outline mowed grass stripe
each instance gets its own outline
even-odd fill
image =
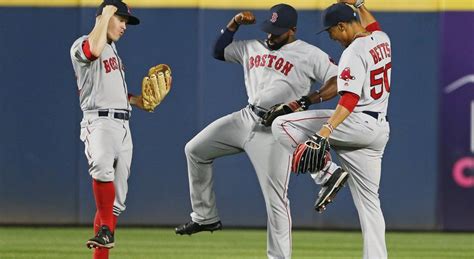
[[[266,230],[245,230],[227,229],[212,233],[202,233],[191,236],[175,236],[173,229],[153,228],[119,228],[116,233],[116,248],[112,249],[111,254],[114,259],[129,259],[179,258],[188,259],[266,258]],[[9,227],[0,229],[0,259],[22,259],[91,258],[91,251],[85,247],[85,241],[93,235],[92,231],[87,228],[24,228]],[[433,258],[437,259],[448,258],[474,259],[474,233],[411,233],[387,232],[387,239],[390,258]],[[356,231],[293,231],[293,258],[362,258],[362,238],[360,233]]]

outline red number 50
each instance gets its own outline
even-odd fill
[[[384,87],[387,92],[390,92],[390,84],[388,76],[388,70],[391,69],[391,63],[392,62],[388,63],[383,67],[373,70],[370,73],[370,80],[372,89],[371,90],[371,97],[376,100],[380,98],[383,94],[383,91]],[[376,87],[379,86],[381,87]]]

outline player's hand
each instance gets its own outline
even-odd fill
[[[143,98],[142,95],[137,95],[139,96],[131,96],[130,100],[130,104],[135,106],[136,107],[148,112],[153,112],[153,109],[146,109],[143,102]]]
[[[253,13],[249,11],[243,11],[235,15],[233,19],[236,24],[237,22],[237,25],[243,25],[254,24],[256,23],[256,19]]]
[[[353,5],[355,4],[356,0],[339,0],[336,2],[340,3],[344,3],[348,4]]]
[[[352,5],[357,8],[361,7],[360,6],[364,4],[364,0],[338,0],[338,3],[344,3]]]
[[[109,17],[113,16],[118,9],[118,8],[112,5],[107,5],[103,8],[101,16],[102,15],[103,16]]]
[[[287,104],[277,104],[271,107],[269,111],[265,113],[262,119],[262,124],[267,127],[271,126],[273,121],[278,117],[284,115],[295,112],[307,110],[308,108],[311,104],[311,102],[307,96],[303,96],[300,100],[296,100]]]
[[[292,164],[291,171],[297,174],[310,172],[314,173],[319,171],[323,169],[330,160],[330,154],[329,152],[330,148],[328,139],[316,134],[311,137],[305,142],[298,145],[293,153],[292,158]]]

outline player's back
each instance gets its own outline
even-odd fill
[[[356,38],[344,52],[341,63],[343,58],[354,60],[351,62],[361,62],[363,68],[365,68],[365,76],[362,87],[359,101],[354,111],[369,111],[386,113],[390,91],[391,67],[391,43],[387,34],[379,30],[375,30],[368,36]]]

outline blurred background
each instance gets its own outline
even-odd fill
[[[389,116],[391,136],[383,161],[380,196],[388,230],[444,230],[473,231],[474,225],[474,0],[468,0],[367,0],[366,4],[391,38],[393,63]],[[2,116],[0,130],[0,225],[80,225],[92,222],[95,208],[83,145],[79,138],[79,123],[82,117],[69,51],[75,39],[90,32],[93,27],[98,0],[0,0],[0,107]],[[150,66],[159,63],[169,63],[173,70],[173,90],[153,114],[135,110],[131,122],[134,145],[134,153],[126,212],[121,215],[121,224],[172,226],[188,221],[191,210],[184,147],[191,138],[212,121],[247,105],[242,68],[237,65],[214,60],[211,55],[212,46],[220,31],[235,14],[243,9],[255,11],[258,23],[267,18],[269,7],[282,1],[128,0],[132,13],[141,19],[140,26],[128,26],[126,34],[117,44],[119,55],[124,60],[129,91],[138,95],[142,78]],[[221,220],[226,226],[247,227],[262,227],[266,225],[265,206],[255,173],[246,155],[242,154],[215,160],[214,183]],[[292,175],[289,190],[294,227],[316,229],[359,229],[358,217],[348,189],[343,189],[325,213],[319,215],[312,210],[318,190],[308,175]],[[329,40],[326,34],[316,35],[320,22],[321,11],[334,1],[287,0],[299,11],[298,38],[318,46],[337,61],[343,50],[340,45]],[[235,39],[263,38],[267,35],[254,26],[241,26]],[[336,100],[312,108],[334,108]]]

